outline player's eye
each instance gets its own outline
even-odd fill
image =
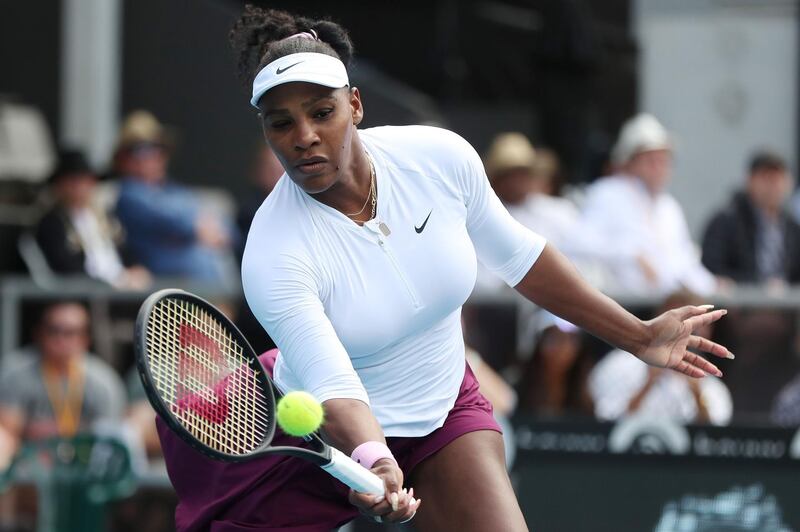
[[[314,113],[313,117],[316,118],[320,119],[324,119],[330,116],[333,112],[333,108],[326,108],[324,109],[318,110],[318,111]]]
[[[281,130],[279,129],[284,129],[289,126],[291,122],[288,120],[280,119],[272,121],[268,126],[272,129]]]

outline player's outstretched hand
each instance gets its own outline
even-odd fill
[[[718,320],[726,314],[727,310],[713,310],[713,305],[703,305],[699,306],[686,306],[668,311],[647,322],[653,340],[636,355],[650,365],[669,368],[692,377],[700,378],[708,374],[722,377],[722,372],[713,364],[704,358],[688,350],[691,349],[711,354],[721,358],[734,358],[733,354],[725,347],[693,333],[700,328]]]
[[[377,462],[371,470],[384,481],[386,492],[382,497],[358,492],[351,490],[349,496],[350,503],[357,507],[362,514],[369,516],[380,522],[404,522],[409,520],[414,516],[422,501],[414,498],[413,487],[409,490],[402,488],[403,480],[403,473],[394,461],[387,459],[382,459]]]

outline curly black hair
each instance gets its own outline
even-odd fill
[[[248,4],[239,18],[230,31],[229,38],[231,45],[238,54],[238,62],[239,76],[246,87],[250,87],[257,73],[267,64],[285,55],[304,52],[315,52],[337,57],[348,68],[354,53],[353,45],[346,30],[338,24],[326,19],[316,20],[294,15],[282,10],[264,9]],[[318,35],[318,40],[304,39],[282,40],[292,35],[312,30]]]

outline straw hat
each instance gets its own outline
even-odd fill
[[[495,137],[486,154],[484,162],[487,174],[491,180],[512,169],[523,168],[535,171],[536,152],[526,136],[518,132],[501,133]]]
[[[627,121],[622,127],[617,141],[611,152],[612,163],[619,165],[625,164],[638,153],[663,149],[672,150],[674,145],[672,137],[663,125],[652,115],[645,113],[640,113]]]
[[[118,137],[116,150],[118,151],[140,145],[158,145],[170,150],[174,147],[174,132],[169,128],[160,123],[156,117],[150,112],[143,110],[138,110],[130,113],[126,118],[123,123]]]

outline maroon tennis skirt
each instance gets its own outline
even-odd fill
[[[177,493],[176,526],[179,531],[201,531],[225,532],[258,530],[265,531],[329,532],[360,515],[348,501],[348,488],[315,465],[294,457],[268,456],[241,463],[230,463],[213,460],[199,453],[172,433],[158,417],[157,425],[169,477]],[[463,434],[478,430],[502,431],[493,418],[491,405],[482,395],[473,373],[467,364],[459,395],[443,426],[425,437],[387,438],[387,442],[405,475],[409,477],[415,466]],[[273,445],[304,446],[304,440],[286,435],[277,428]],[[271,350],[260,356],[262,363],[271,373],[278,350]]]

